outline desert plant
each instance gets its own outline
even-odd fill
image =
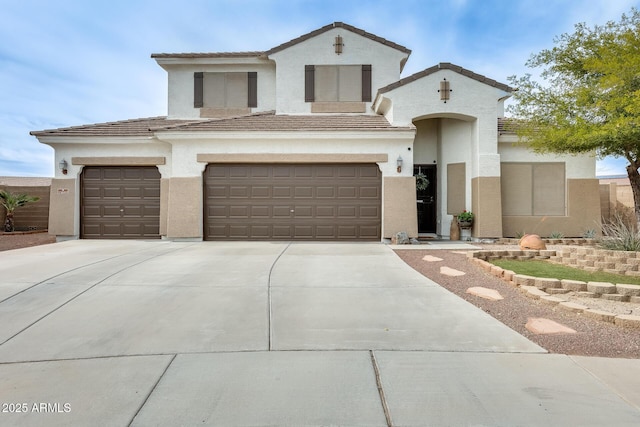
[[[591,239],[595,238],[596,234],[596,230],[594,229],[588,229],[583,232],[582,237],[586,239]]]
[[[607,249],[629,251],[640,251],[640,234],[633,224],[629,225],[620,215],[615,215],[609,222],[603,223],[602,228],[603,234],[603,238],[599,240],[599,245]]]
[[[526,235],[526,232],[522,231],[518,231],[515,233],[515,237],[518,239],[520,239]]]
[[[15,228],[14,225],[14,213],[16,209],[32,202],[39,201],[38,197],[29,196],[25,194],[18,194],[10,193],[4,190],[0,190],[0,203],[6,210],[6,217],[4,227],[4,232],[13,232]]]
[[[549,236],[550,239],[562,239],[564,238],[564,234],[560,232],[556,231],[552,232],[551,233]]]

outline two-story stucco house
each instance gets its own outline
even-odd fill
[[[598,182],[595,178],[595,159],[586,156],[564,157],[534,155],[524,147],[514,145],[515,135],[500,132],[505,102],[513,88],[449,63],[442,63],[400,80],[410,49],[338,21],[266,51],[252,52],[155,54],[151,55],[168,74],[168,116],[31,132],[42,142],[55,148],[56,175],[52,182],[49,232],[61,238],[148,238],[225,240],[382,240],[404,230],[411,236],[426,234],[448,237],[453,215],[469,209],[477,215],[472,230],[474,238],[512,236],[521,231],[543,234],[561,230],[566,236],[579,235],[599,218]],[[429,182],[426,190],[416,191],[416,174],[424,174]]]

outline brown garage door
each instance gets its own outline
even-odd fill
[[[126,239],[159,238],[160,184],[160,175],[156,167],[85,167],[82,174],[81,183],[81,237],[95,239]]]
[[[269,165],[247,164],[208,165],[204,173],[205,219],[205,240],[238,240],[242,239],[261,240],[381,240],[381,174],[376,164],[285,164]]]

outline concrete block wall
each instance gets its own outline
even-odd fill
[[[50,186],[0,186],[0,189],[13,193],[39,197],[38,202],[30,203],[17,209],[14,214],[14,222],[16,231],[48,230],[50,191]],[[2,230],[6,215],[5,209],[0,205],[0,230]]]

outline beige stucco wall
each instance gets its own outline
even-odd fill
[[[62,238],[67,237],[77,237],[79,232],[78,223],[79,225],[78,217],[79,207],[76,201],[76,195],[77,179],[58,179],[54,178],[51,182],[49,216],[49,224],[48,233]]]
[[[418,237],[417,220],[417,215],[415,181],[415,177],[383,177],[383,237],[390,238],[397,233],[403,231],[407,233],[409,237]]]
[[[502,237],[502,207],[500,177],[476,177],[471,180],[472,186],[472,211],[475,215],[472,232],[472,236],[480,238],[497,237]]]
[[[167,236],[168,205],[169,199],[170,179],[166,178],[161,178],[160,183],[160,217],[159,232],[161,236]]]
[[[567,179],[567,216],[503,216],[503,236],[512,237],[522,233],[535,234],[546,237],[555,232],[560,232],[566,237],[581,237],[586,230],[592,229],[599,230],[601,217],[599,183],[598,179]]]
[[[166,237],[170,239],[202,239],[203,235],[203,228],[202,224],[203,212],[203,189],[202,176],[196,177],[183,177],[171,178],[168,183],[169,187],[168,197],[167,216]]]

